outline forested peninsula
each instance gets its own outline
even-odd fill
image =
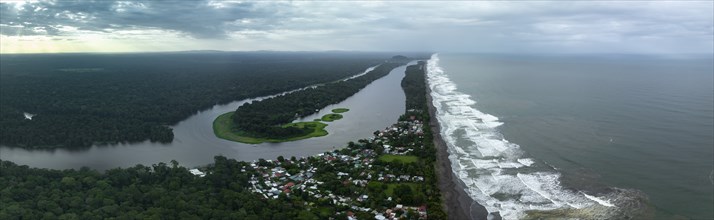
[[[303,87],[343,79],[382,62],[391,55],[379,53],[300,52],[178,52],[174,53],[107,54],[47,54],[13,55],[3,54],[0,69],[0,145],[28,148],[85,148],[95,144],[107,144],[145,141],[170,142],[174,139],[170,126],[201,110],[212,106],[246,98],[270,95]]]
[[[217,155],[213,164],[190,170],[173,161],[169,164],[161,163],[151,166],[138,165],[130,168],[115,168],[102,173],[86,168],[78,170],[54,170],[31,168],[0,160],[0,212],[0,219],[182,219],[346,219],[351,216],[363,219],[391,217],[399,219],[448,219],[442,208],[441,193],[436,186],[435,153],[426,106],[423,63],[408,68],[402,86],[406,95],[407,110],[394,125],[374,133],[372,138],[347,143],[345,148],[304,158],[278,158],[274,160],[261,159],[253,162],[238,161]]]
[[[215,133],[221,138],[248,143],[259,143],[263,141],[276,142],[288,141],[316,136],[326,135],[323,129],[326,124],[319,122],[310,122],[290,123],[296,119],[314,114],[317,111],[329,105],[338,103],[353,95],[373,81],[389,74],[392,69],[405,64],[410,60],[405,57],[396,56],[386,61],[364,75],[346,80],[341,80],[287,94],[245,104],[241,106],[231,115],[232,125],[226,126],[217,126],[214,122],[214,129],[221,128]],[[341,118],[340,114],[334,113],[324,116],[322,121],[331,121]],[[225,120],[228,115],[221,115],[218,120],[225,125]],[[222,135],[226,133],[227,128],[237,137]]]

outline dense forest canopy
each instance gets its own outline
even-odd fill
[[[173,140],[173,133],[168,126],[176,123],[201,110],[218,104],[246,98],[273,94],[310,85],[338,80],[361,72],[370,67],[382,62],[394,54],[330,52],[317,53],[303,52],[181,52],[177,53],[103,54],[60,54],[0,55],[0,128],[0,144],[14,146],[36,148],[51,148],[60,147],[71,148],[86,147],[96,143],[130,142],[147,140],[169,142]],[[31,120],[25,119],[24,113],[34,114]]]
[[[425,72],[426,62],[420,60],[417,65],[412,65],[408,66],[405,72],[405,76],[402,81],[401,85],[406,94],[406,109],[416,109],[426,111],[427,102],[426,97],[427,97],[426,90],[427,87],[425,77]]]

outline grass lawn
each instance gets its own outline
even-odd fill
[[[213,125],[214,134],[219,138],[243,143],[254,144],[259,144],[265,142],[286,142],[300,140],[315,137],[325,136],[329,133],[324,128],[328,125],[317,121],[292,123],[284,125],[282,126],[285,127],[296,126],[300,128],[308,127],[313,129],[313,132],[303,136],[294,137],[282,139],[261,138],[251,137],[240,131],[234,129],[232,118],[233,112],[229,112],[219,116],[214,120]]]
[[[387,188],[382,192],[385,193],[388,197],[394,196],[393,193],[395,188],[399,185],[406,185],[410,186],[413,192],[417,192],[417,189],[418,183],[384,183],[375,181],[371,181],[368,183],[368,187],[372,188],[382,188],[383,185],[387,185]]]
[[[393,196],[393,192],[395,188],[399,185],[406,185],[410,186],[413,192],[417,192],[417,183],[388,183],[387,186],[388,187],[385,191],[385,193],[389,196]]]
[[[322,121],[331,122],[342,118],[344,117],[340,114],[332,113],[325,115],[321,118]]]
[[[418,157],[409,155],[396,155],[387,154],[380,156],[378,159],[385,162],[399,161],[403,163],[412,163],[417,161],[418,159]]]
[[[334,113],[342,113],[347,112],[350,110],[346,108],[336,108],[331,111]]]

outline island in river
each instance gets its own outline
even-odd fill
[[[299,129],[308,129],[310,132],[303,135],[279,139],[275,138],[255,137],[236,129],[232,119],[234,112],[229,112],[221,115],[216,118],[213,123],[213,129],[216,136],[222,139],[244,143],[251,144],[258,144],[267,142],[272,143],[287,142],[305,139],[315,137],[327,136],[330,133],[324,129],[329,125],[320,121],[330,122],[344,118],[342,114],[350,110],[347,108],[336,108],[331,111],[333,112],[323,116],[319,119],[315,119],[314,121],[294,122],[282,125],[282,127],[295,127]]]
[[[349,111],[351,109],[345,108],[336,108],[331,111],[334,113],[344,113]]]
[[[227,140],[250,144],[258,144],[266,142],[274,143],[294,141],[315,137],[319,137],[329,135],[325,128],[327,124],[318,121],[304,122],[295,122],[282,125],[282,127],[295,127],[295,128],[308,130],[311,131],[302,135],[284,138],[253,137],[251,135],[236,129],[232,119],[234,112],[228,112],[217,117],[213,123],[214,134],[218,137]]]

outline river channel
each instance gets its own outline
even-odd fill
[[[18,164],[41,168],[66,169],[85,167],[102,170],[118,167],[129,167],[138,164],[148,165],[177,160],[182,166],[191,167],[205,165],[213,162],[213,156],[220,155],[239,160],[250,161],[261,158],[274,159],[281,155],[288,158],[292,156],[301,157],[317,154],[346,146],[347,142],[370,137],[374,131],[382,129],[394,123],[405,110],[405,96],[400,85],[406,66],[401,66],[392,70],[388,75],[373,82],[357,93],[340,103],[326,107],[315,114],[301,120],[308,121],[328,113],[334,108],[349,108],[342,119],[328,123],[327,129],[329,135],[310,139],[281,143],[246,144],[219,139],[213,134],[212,123],[217,116],[236,109],[244,103],[265,98],[261,97],[237,101],[222,105],[217,105],[210,109],[201,111],[172,127],[175,135],[174,141],[168,144],[154,143],[147,141],[139,143],[93,146],[85,150],[29,150],[4,146],[0,146],[0,159],[11,161]]]

